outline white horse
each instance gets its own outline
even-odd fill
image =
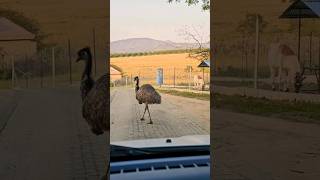
[[[290,47],[284,44],[276,43],[272,43],[270,46],[268,53],[268,61],[270,69],[272,85],[272,89],[276,91],[276,83],[278,83],[279,90],[286,91],[290,91],[290,89],[295,89],[296,92],[297,90],[297,85],[300,85],[299,88],[302,86],[302,82],[304,78],[302,78],[303,74],[301,70],[300,64],[298,58],[295,54]]]
[[[198,89],[203,89],[204,87],[204,83],[205,85],[203,78],[199,75],[195,75],[194,78],[194,86]]]

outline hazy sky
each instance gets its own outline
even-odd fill
[[[180,32],[187,28],[191,31],[197,31],[203,39],[209,40],[210,24],[210,15],[209,11],[203,11],[200,4],[196,6],[189,6],[184,3],[173,3],[169,4],[166,0],[111,0],[111,41],[129,38],[139,38],[143,37],[152,38],[160,40],[169,40],[177,42],[185,42],[185,36]]]

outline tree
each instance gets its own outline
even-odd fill
[[[202,2],[202,9],[205,10],[209,10],[210,8],[210,0],[201,0]],[[189,6],[197,4],[201,1],[199,0],[184,0]],[[175,2],[179,2],[180,4],[181,0],[168,0],[169,3]]]
[[[258,15],[259,21],[259,30],[261,33],[265,29],[268,24],[260,14],[247,13],[245,19],[239,23],[238,27],[238,31],[242,33],[243,34],[247,35],[254,34],[256,30],[256,19]]]
[[[40,49],[45,46],[44,45],[43,40],[48,36],[40,30],[40,26],[39,24],[36,20],[29,18],[23,14],[23,13],[8,9],[4,9],[0,8],[0,17],[4,17],[10,20],[20,26],[24,28],[28,31],[34,34],[35,34],[35,41],[36,41],[38,45],[38,49]]]
[[[204,35],[198,32],[203,32],[200,27],[200,30],[192,26],[192,28],[186,27],[185,28],[182,33],[186,40],[187,41],[191,42],[192,46],[190,46],[188,51],[189,55],[189,57],[195,59],[199,61],[208,60],[210,56],[210,50],[207,46],[206,48],[208,42],[205,40],[207,40],[206,36],[208,35]]]

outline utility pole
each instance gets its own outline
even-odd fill
[[[254,88],[257,89],[258,87],[258,69],[259,53],[259,16],[257,13],[256,18],[256,41],[255,52],[255,56],[254,73]]]

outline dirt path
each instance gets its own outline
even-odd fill
[[[211,141],[215,147],[214,151],[214,157],[215,171],[212,173],[217,180],[231,179],[278,180],[288,179],[293,180],[318,180],[320,176],[320,125],[292,122],[279,119],[242,114],[223,111],[214,111],[214,125],[211,130]]]
[[[32,90],[19,91],[19,102],[6,127],[0,134],[0,180],[19,180],[24,179],[29,180],[42,179],[63,180],[78,179],[80,180],[97,179],[103,174],[105,170],[107,151],[107,137],[103,136],[97,137],[91,134],[86,123],[81,116],[81,105],[78,87],[66,88]]]
[[[201,134],[210,134],[210,119],[209,115],[210,109],[209,102],[194,99],[186,98],[163,94],[161,94],[162,98],[162,103],[159,105],[151,105],[150,110],[154,125],[147,124],[149,121],[148,115],[145,116],[146,121],[141,121],[140,119],[144,110],[145,105],[139,105],[135,98],[134,89],[128,88],[118,88],[111,91],[111,141],[118,141],[138,139],[173,137],[177,137],[186,135]]]

